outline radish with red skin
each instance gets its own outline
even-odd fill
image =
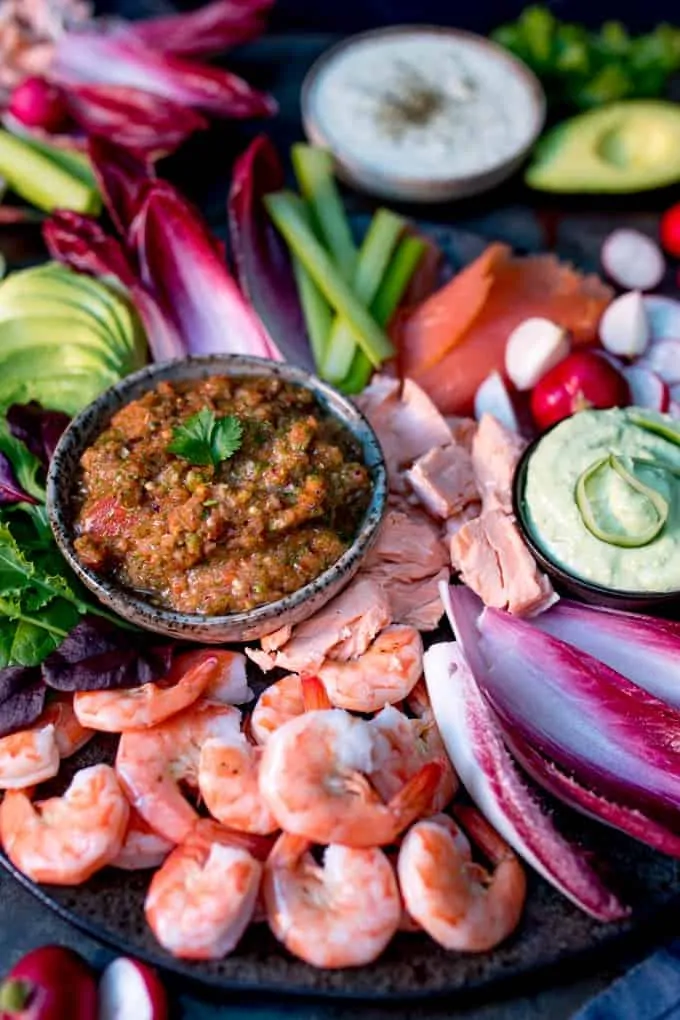
[[[659,232],[661,244],[665,251],[671,256],[675,258],[680,258],[680,203],[676,203],[665,212],[661,219]]]
[[[90,967],[80,955],[69,949],[58,945],[46,945],[29,952],[12,968],[0,987],[0,1020],[98,1020],[98,1001],[96,980]]]
[[[513,431],[519,431],[519,426],[513,402],[506,386],[500,374],[494,371],[488,375],[478,388],[474,401],[474,410],[476,419],[480,420],[484,413],[488,413],[492,415],[502,424]]]
[[[631,401],[633,405],[650,409],[660,412],[666,412],[670,403],[671,396],[668,386],[653,370],[639,364],[624,369],[623,373],[629,386],[631,397]]]
[[[666,269],[664,257],[656,242],[639,231],[627,228],[621,228],[612,232],[604,242],[601,253],[601,261],[607,275],[622,289],[647,291],[654,289],[662,280]]]
[[[26,78],[13,90],[7,111],[23,125],[33,128],[40,128],[50,133],[62,131],[68,126],[69,115],[62,91],[44,78],[35,76]]]
[[[671,386],[680,383],[680,340],[663,340],[652,345],[647,352],[643,360],[644,366],[654,371],[667,385]]]
[[[644,353],[650,341],[650,330],[643,298],[640,291],[630,291],[617,298],[606,308],[599,325],[599,338],[605,350],[614,355],[629,358],[634,358]]]
[[[106,967],[102,975],[99,987],[99,1020],[167,1020],[168,1014],[167,996],[163,985],[156,971],[138,961],[125,957],[119,957]]]
[[[571,354],[545,375],[534,388],[531,395],[531,412],[537,426],[544,429],[580,410],[591,408],[604,408],[627,406],[630,402],[630,392],[625,378],[607,359],[592,351],[578,351]]]

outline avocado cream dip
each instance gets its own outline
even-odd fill
[[[560,423],[539,440],[528,461],[523,502],[524,522],[537,546],[554,562],[580,578],[605,587],[638,592],[663,592],[680,588],[680,424],[668,416],[639,408],[582,411]]]

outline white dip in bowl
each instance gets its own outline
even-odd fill
[[[313,66],[304,82],[302,99],[304,128],[311,140],[332,150],[340,172],[352,183],[383,196],[430,202],[471,194],[497,184],[518,166],[542,129],[545,113],[545,98],[536,77],[524,65],[495,44],[479,36],[457,30],[407,26],[369,32],[347,39],[323,55]]]

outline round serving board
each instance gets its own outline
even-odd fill
[[[650,945],[663,936],[663,923],[680,901],[680,861],[665,857],[617,833],[574,816],[571,812],[558,810],[554,814],[562,830],[603,862],[614,887],[633,908],[632,919],[609,926],[592,920],[531,871],[525,913],[516,934],[493,952],[473,955],[446,952],[425,935],[399,934],[380,959],[369,967],[337,971],[319,971],[291,956],[273,937],[264,923],[251,927],[233,954],[221,961],[192,963],[171,958],[156,942],[145,922],[143,907],[150,872],[128,872],[107,868],[81,887],[39,887],[17,871],[1,853],[0,863],[40,900],[70,922],[121,951],[218,989],[378,999],[397,999],[468,992],[585,954],[591,964],[597,952],[618,939],[638,935],[649,939]],[[103,761],[113,762],[116,740],[101,734],[64,765],[58,778],[40,788],[39,797],[61,793],[77,769]]]

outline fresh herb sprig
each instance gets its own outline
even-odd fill
[[[195,465],[202,466],[210,465],[217,467],[220,463],[229,459],[241,448],[243,437],[243,427],[238,418],[232,415],[217,418],[212,410],[204,408],[173,429],[173,438],[167,450]]]

